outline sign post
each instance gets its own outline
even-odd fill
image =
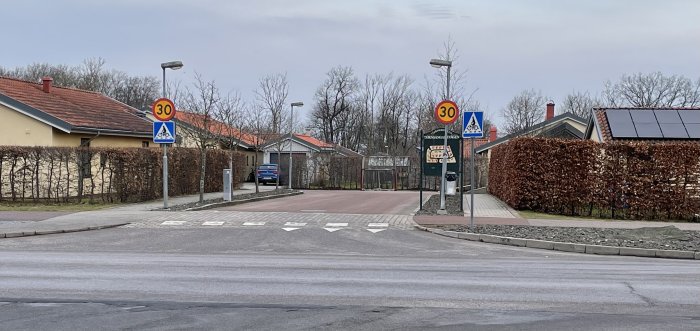
[[[444,100],[438,104],[435,109],[435,116],[436,120],[444,125],[444,138],[443,147],[442,170],[441,178],[440,199],[440,207],[437,213],[440,214],[447,214],[445,207],[445,192],[446,180],[445,178],[447,170],[447,159],[448,155],[447,138],[448,126],[456,121],[459,116],[459,110],[457,106],[453,101],[448,100]]]
[[[478,137],[479,138],[483,137],[483,111],[465,111],[462,117],[462,138],[470,138],[470,213],[470,229],[474,229],[474,185],[475,181],[474,174],[474,161],[475,157],[474,144],[474,138]]]
[[[164,209],[168,209],[168,169],[167,148],[167,144],[175,142],[175,123],[170,121],[175,116],[176,110],[173,102],[166,98],[160,98],[155,101],[152,107],[152,113],[156,120],[153,124],[153,142],[162,144],[163,150],[163,189]]]

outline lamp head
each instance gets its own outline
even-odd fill
[[[180,61],[173,61],[169,62],[161,63],[161,68],[164,69],[169,69],[176,70],[180,69],[184,66],[182,62]]]
[[[304,105],[303,102],[294,102],[290,104],[292,105],[290,106],[295,107],[302,107]]]

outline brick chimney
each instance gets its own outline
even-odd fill
[[[555,111],[554,113],[555,104],[551,101],[547,103],[546,108],[546,116],[545,120],[547,121],[553,118],[554,116]]]
[[[53,79],[50,77],[46,76],[42,78],[43,87],[43,91],[46,93],[50,93],[51,88]]]
[[[497,129],[495,125],[491,125],[489,132],[489,142],[493,142],[494,141],[497,139]]]

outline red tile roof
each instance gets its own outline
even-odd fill
[[[116,130],[144,134],[152,134],[152,123],[146,119],[138,116],[138,110],[99,93],[90,91],[52,86],[49,93],[44,92],[41,84],[16,79],[0,77],[0,93],[8,97],[67,123],[74,127],[93,129]]]
[[[334,148],[335,146],[334,144],[328,143],[320,140],[309,135],[301,134],[294,134],[297,138],[306,142],[316,147],[321,148]]]
[[[635,142],[644,141],[666,141],[670,139],[629,139],[613,138],[608,120],[605,112],[609,109],[614,110],[628,110],[632,111],[637,110],[695,110],[700,111],[700,108],[675,108],[671,107],[661,108],[643,108],[623,107],[618,108],[594,108],[593,113],[598,124],[598,127],[602,142],[623,141],[637,141]],[[675,142],[682,141],[691,141],[688,139],[671,139]]]
[[[259,138],[254,135],[245,132],[214,119],[209,119],[207,130],[216,135],[221,135],[235,138],[239,140],[243,143],[250,146],[255,146],[259,139]],[[204,129],[204,115],[178,110],[175,115],[175,119],[186,123],[200,129]]]

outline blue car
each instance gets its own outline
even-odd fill
[[[256,171],[256,175],[259,183],[265,184],[270,183],[276,183],[278,179],[279,173],[278,164],[263,164],[258,166]]]

